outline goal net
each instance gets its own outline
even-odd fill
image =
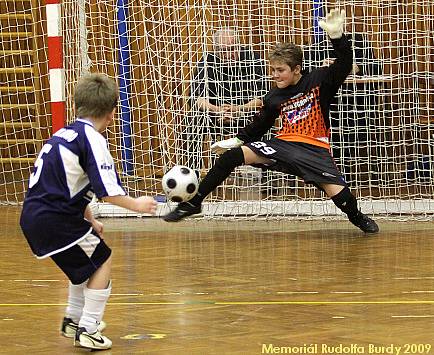
[[[338,94],[330,112],[332,148],[336,163],[360,202],[363,212],[378,215],[412,217],[428,217],[433,209],[433,151],[434,127],[430,122],[434,109],[434,3],[430,0],[410,0],[405,2],[368,0],[332,1],[187,0],[183,1],[156,0],[62,1],[62,27],[66,91],[66,115],[68,123],[74,119],[72,99],[73,87],[79,77],[88,72],[103,72],[116,79],[120,85],[121,97],[115,122],[107,131],[109,146],[128,192],[132,195],[161,195],[161,176],[177,163],[199,170],[203,177],[217,157],[210,152],[210,144],[215,140],[230,137],[253,116],[254,110],[235,113],[231,123],[224,123],[210,111],[198,109],[195,94],[220,103],[240,104],[253,97],[263,95],[271,86],[267,56],[277,42],[293,42],[303,47],[305,69],[323,65],[325,59],[333,57],[329,41],[318,26],[318,20],[328,9],[338,6],[347,10],[346,32],[351,35],[358,75],[350,75]],[[210,216],[320,216],[337,214],[335,207],[321,192],[296,177],[250,167],[240,167],[214,192],[207,198],[204,213]],[[34,43],[16,44],[13,36],[3,37],[0,49],[3,56],[11,48],[20,47],[21,53],[15,54],[16,66],[30,65],[34,68],[34,99],[39,112],[31,117],[32,124],[25,138],[40,146],[48,136],[52,117],[49,110],[47,57],[35,55],[25,64],[25,45],[38,47],[39,51],[46,46],[45,12],[34,3],[34,8],[16,10],[33,17]],[[12,159],[23,157],[33,160],[36,148],[28,152],[18,149],[28,116],[3,117],[0,201],[21,201],[30,166]],[[221,67],[211,69],[215,30],[234,29],[239,42],[238,49],[257,56],[233,65],[229,72]],[[8,75],[2,83],[2,109],[11,111],[23,96],[4,88],[18,86],[18,78]],[[111,206],[98,204],[99,213],[111,215],[127,214]],[[12,32],[20,22],[0,15]],[[21,122],[22,126],[7,127],[9,121]],[[266,68],[260,76],[254,68],[260,65]],[[2,14],[12,11],[2,3]],[[217,72],[218,80],[213,79],[210,70]],[[198,77],[198,67],[202,68],[202,77]],[[162,213],[172,206],[165,204]]]

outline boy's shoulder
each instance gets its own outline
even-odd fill
[[[274,87],[265,95],[264,100],[264,107],[268,110],[274,111],[278,106],[279,108],[281,103],[291,98],[294,94],[293,87],[280,89],[281,88]]]
[[[309,89],[315,86],[320,85],[322,81],[326,78],[329,67],[327,66],[322,66],[318,67],[311,68],[308,72],[307,70],[303,73],[301,85],[305,87],[305,89]]]
[[[271,88],[265,96],[264,99],[264,101],[269,101],[278,94],[278,90],[280,90],[276,87],[272,87],[274,88]]]
[[[71,130],[79,132],[83,132],[86,126],[87,125],[91,127],[93,127],[93,124],[90,122],[80,118],[78,118],[63,128],[58,131],[65,130]]]
[[[80,119],[76,119],[75,121],[65,127],[60,129],[54,133],[50,140],[54,141],[60,139],[60,142],[69,143],[86,140],[92,143],[96,143],[100,141],[105,141],[105,138],[99,132],[95,130],[91,122],[84,120]]]

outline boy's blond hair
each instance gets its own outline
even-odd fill
[[[269,62],[275,62],[287,64],[292,70],[298,65],[302,68],[303,53],[300,47],[294,44],[288,43],[278,43],[272,51],[270,52],[269,57]]]
[[[77,117],[90,118],[102,118],[107,114],[112,112],[117,105],[119,95],[119,91],[116,82],[105,75],[100,73],[93,73],[81,77],[75,87],[74,102]]]

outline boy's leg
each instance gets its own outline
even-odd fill
[[[111,250],[101,238],[92,230],[82,237],[79,242],[61,252],[52,255],[51,258],[57,265],[68,277],[73,285],[70,289],[68,301],[67,315],[74,318],[81,314],[80,320],[86,314],[94,312],[88,300],[92,298],[92,290],[89,295],[89,288],[100,289],[104,293],[102,310],[97,310],[97,317],[88,328],[93,329],[96,324],[96,332],[102,331],[102,324],[97,325],[101,320],[106,302],[110,293],[110,287],[107,287],[110,279],[111,259]],[[102,341],[98,341],[96,346],[89,346],[85,341],[83,345],[77,342],[77,335],[80,330],[77,323],[74,323],[72,319],[65,317],[64,323],[71,323],[78,328],[75,334],[69,335],[69,337],[75,336],[75,343],[93,349],[107,349],[111,347],[111,341],[104,336]],[[62,333],[66,333],[63,328],[67,325],[62,323]],[[79,310],[79,304],[83,304],[82,310]],[[82,292],[83,301],[80,300]]]
[[[87,281],[77,285],[72,284],[72,282],[69,282],[68,303],[65,313],[65,316],[62,323],[61,332],[63,336],[71,338],[75,337],[76,331],[78,327],[78,323],[81,317],[84,304],[84,289],[86,285]]]
[[[244,154],[241,147],[229,150],[220,156],[199,185],[198,192],[190,201],[181,203],[170,213],[163,217],[164,220],[168,222],[177,222],[184,218],[201,212],[201,204],[208,194],[217,188],[232,172],[236,167],[244,164]]]
[[[84,305],[84,290],[88,281],[84,281],[86,282],[76,285],[72,284],[72,282],[69,282],[68,304],[65,312],[65,316],[62,321],[61,332],[62,335],[68,338],[75,338],[76,333],[78,326],[78,324],[82,314]],[[104,321],[101,321],[97,329],[101,332],[107,327]]]
[[[84,296],[85,300],[82,315],[79,322],[79,327],[84,327],[88,332],[93,333],[97,330],[98,325],[101,321],[103,316],[106,304],[111,292],[111,283],[110,279],[111,267],[111,256],[89,279],[87,285],[84,289]]]
[[[361,212],[358,208],[357,201],[355,197],[351,192],[347,186],[336,185],[332,184],[320,184],[323,189],[332,200],[338,208],[342,210],[348,217],[351,223],[352,223],[366,233],[377,233],[379,230],[379,228],[375,221]]]
[[[75,322],[78,323],[82,314],[82,310],[84,305],[84,296],[83,292],[86,285],[86,282],[76,285],[69,282],[68,305],[66,309],[65,316],[71,319]]]
[[[111,347],[112,343],[108,338],[100,334],[98,327],[102,319],[107,301],[108,301],[111,291],[111,283],[110,279],[111,265],[111,256],[89,279],[87,285],[84,289],[84,298],[85,300],[82,315],[80,319],[75,339],[75,345],[93,349],[107,349]]]

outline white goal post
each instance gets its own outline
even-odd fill
[[[433,152],[434,126],[431,121],[434,110],[434,5],[431,0],[410,0],[405,2],[368,0],[329,1],[309,0],[292,1],[228,0],[192,0],[178,1],[160,0],[74,1],[61,2],[63,44],[66,87],[66,115],[68,123],[74,119],[72,100],[73,87],[79,77],[87,72],[103,72],[118,80],[122,94],[115,123],[107,131],[109,146],[128,192],[132,195],[162,195],[161,176],[175,164],[187,165],[205,174],[216,160],[209,148],[217,128],[206,112],[199,111],[192,103],[191,87],[198,62],[212,50],[213,33],[222,27],[236,30],[241,45],[257,53],[267,66],[268,51],[278,42],[293,42],[303,47],[306,68],[322,65],[325,38],[318,32],[317,19],[328,9],[337,6],[347,11],[346,32],[351,33],[362,74],[349,77],[337,96],[336,103],[331,109],[332,145],[336,162],[359,200],[363,211],[373,215],[398,216],[405,218],[429,218],[434,210],[432,197],[434,191]],[[275,172],[262,172],[254,168],[240,167],[206,201],[203,214],[209,217],[258,215],[266,218],[290,216],[306,217],[339,215],[332,203],[313,186],[306,185],[298,178]],[[51,113],[40,112],[39,126],[33,125],[31,136],[23,137],[24,125],[0,132],[11,144],[3,146],[0,201],[13,203],[21,200],[30,165],[5,163],[23,152],[10,139],[30,139],[41,144],[49,135]],[[40,74],[35,91],[39,106],[47,107],[47,58],[39,57],[34,58],[33,66]],[[21,11],[34,16],[36,35],[44,46],[44,17],[36,1],[33,9]],[[132,215],[105,203],[93,207],[102,216]],[[9,96],[2,99],[4,104],[19,104],[22,96],[3,89]],[[0,45],[2,53],[14,47],[13,40],[7,38]],[[5,76],[6,86],[15,86],[16,77]],[[171,206],[162,202],[158,212],[163,215]],[[265,88],[271,85],[267,72],[261,79]],[[9,21],[9,28],[21,26],[18,22]],[[21,188],[10,189],[11,183]],[[235,132],[237,127],[226,130]]]

